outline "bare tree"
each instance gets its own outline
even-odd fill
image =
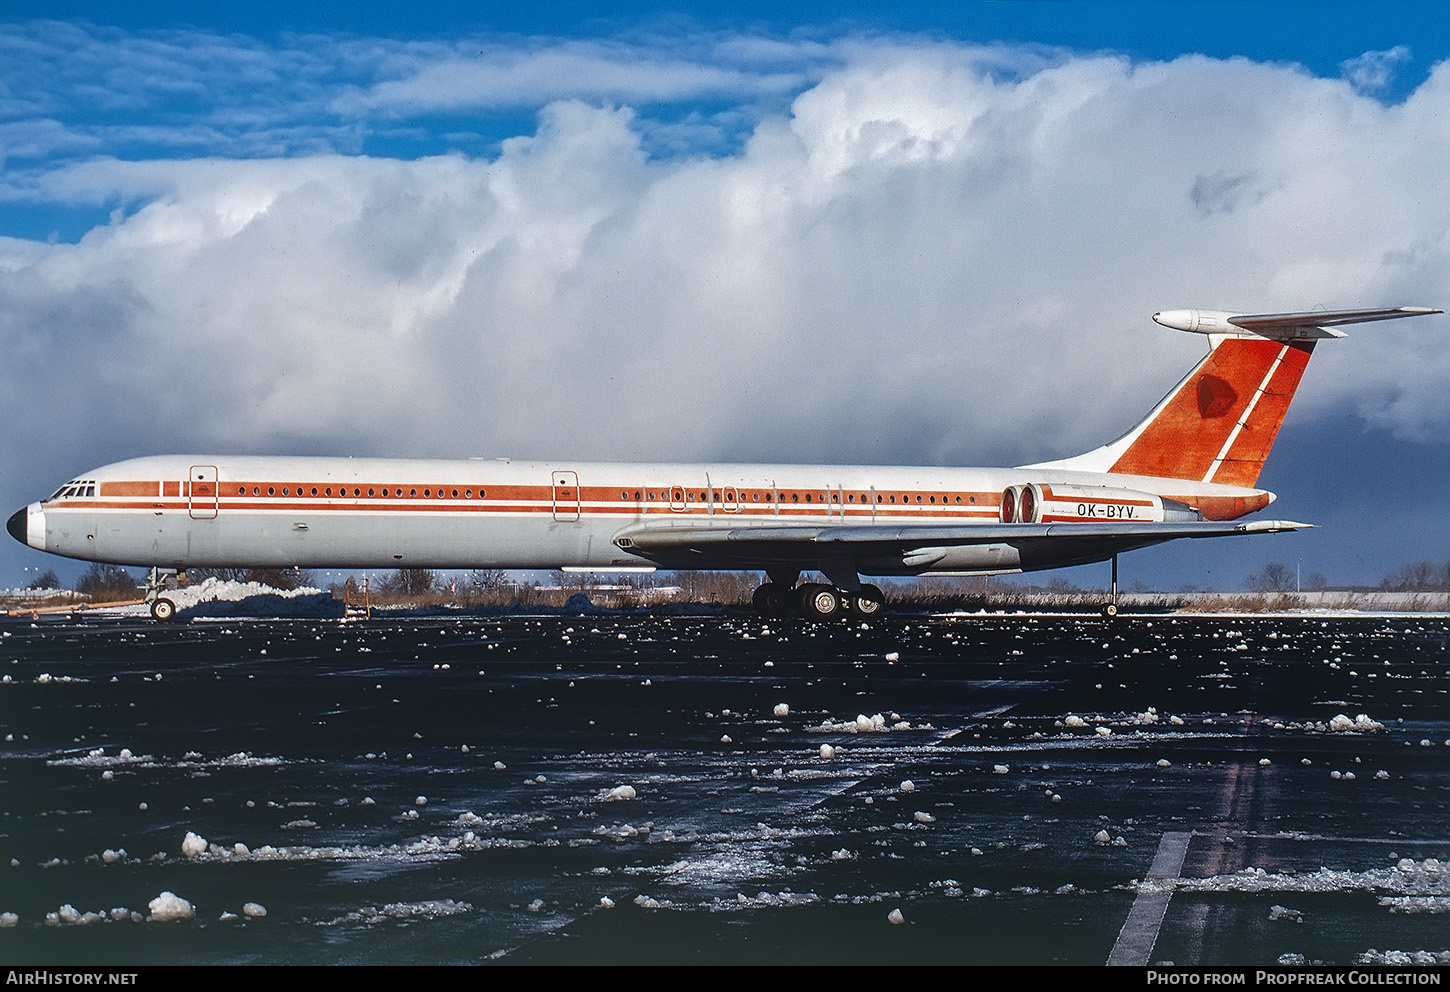
[[[113,564],[92,563],[77,581],[75,588],[77,592],[99,601],[135,598],[138,593],[137,583],[127,570]]]
[[[1295,591],[1296,581],[1294,570],[1279,562],[1272,562],[1265,565],[1262,571],[1250,574],[1247,578],[1247,584],[1252,591],[1263,593],[1286,593]]]
[[[378,588],[383,595],[413,598],[425,596],[436,588],[438,581],[437,573],[428,569],[398,569],[384,578]]]
[[[244,583],[255,583],[279,590],[290,590],[312,585],[314,580],[313,573],[309,570],[297,568],[256,568],[221,567],[217,568],[192,568],[187,571],[188,582],[199,582],[211,577],[222,581]]]
[[[508,583],[508,575],[504,570],[496,569],[474,569],[469,574],[469,585],[473,590],[481,592],[493,592],[504,588]]]
[[[1381,584],[1381,589],[1388,591],[1411,592],[1450,590],[1450,562],[1438,567],[1427,559],[1402,566],[1387,573]]]

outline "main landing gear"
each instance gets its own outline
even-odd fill
[[[784,583],[771,581],[764,584],[755,591],[752,600],[755,610],[767,616],[782,616],[794,613],[813,620],[827,620],[842,617],[865,620],[875,619],[884,613],[884,593],[875,585],[863,585],[855,591],[844,590],[832,585],[820,583],[808,583],[792,588]]]

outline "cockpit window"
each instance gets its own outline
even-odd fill
[[[81,497],[93,497],[95,493],[95,480],[73,480],[60,488],[45,500],[42,502],[48,502],[63,499]]]

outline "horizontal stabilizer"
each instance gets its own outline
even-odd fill
[[[1241,314],[1230,312],[1192,309],[1164,311],[1154,314],[1153,319],[1161,325],[1182,330],[1213,335],[1268,338],[1276,340],[1311,340],[1320,338],[1343,337],[1343,333],[1331,329],[1335,326],[1441,313],[1438,309],[1418,307],[1398,307],[1398,308],[1267,314]]]

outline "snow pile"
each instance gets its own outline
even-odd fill
[[[1365,714],[1358,714],[1352,722],[1345,714],[1337,714],[1329,723],[1329,731],[1334,732],[1376,732],[1384,729],[1383,724],[1373,720]]]
[[[1355,964],[1398,966],[1445,965],[1450,963],[1450,951],[1415,951],[1411,952],[1394,950],[1388,950],[1381,952],[1372,948],[1355,958]]]
[[[860,714],[853,720],[849,721],[834,722],[828,718],[815,728],[815,732],[830,732],[856,734],[911,730],[934,730],[930,724],[922,724],[914,727],[908,722],[901,719],[898,714],[892,713],[887,717],[878,713],[871,716]]]
[[[275,617],[279,616],[298,617],[341,618],[345,611],[344,604],[325,591],[306,587],[290,590],[280,590],[255,582],[237,582],[208,578],[200,584],[183,589],[167,591],[164,596],[176,604],[178,612],[190,617]]]
[[[194,918],[195,910],[191,903],[169,891],[164,891],[148,904],[149,915],[148,919],[153,922],[167,922]]]
[[[1365,870],[1360,872],[1322,868],[1315,872],[1273,873],[1250,867],[1236,873],[1200,879],[1180,879],[1175,883],[1179,889],[1198,892],[1328,892],[1365,891],[1380,895],[1383,904],[1396,912],[1439,912],[1450,900],[1450,863],[1429,857],[1420,862],[1403,858],[1391,867]]]
[[[365,907],[332,921],[333,924],[373,924],[400,920],[429,919],[443,918],[472,912],[474,908],[471,904],[449,899],[404,903],[390,903],[380,907]]]

